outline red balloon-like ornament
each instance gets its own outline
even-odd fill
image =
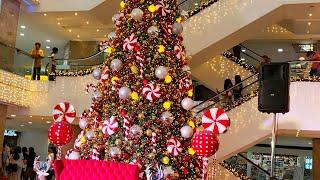
[[[209,157],[215,154],[217,151],[219,147],[219,141],[217,137],[214,133],[210,131],[204,130],[205,131],[200,131],[195,133],[192,139],[192,140],[191,144],[193,149],[195,150],[197,155],[203,157]]]
[[[52,127],[49,128],[48,135],[49,141],[53,144],[58,145],[56,146],[61,146],[67,144],[71,141],[73,133],[71,128],[67,122],[62,121],[60,122],[56,122],[50,126]]]

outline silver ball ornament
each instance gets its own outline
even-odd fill
[[[131,17],[135,20],[140,21],[142,18],[144,13],[143,12],[140,8],[134,8],[131,13]]]
[[[192,137],[193,135],[193,130],[190,126],[186,125],[187,126],[183,126],[180,130],[181,135],[182,137],[187,139]]]
[[[112,17],[112,20],[115,24],[116,22],[120,17],[120,14],[118,12],[116,15],[115,13]]]
[[[120,88],[119,91],[119,98],[124,100],[125,99],[129,98],[131,93],[131,89],[127,87],[124,86]]]
[[[187,97],[185,98],[181,101],[181,106],[182,104],[183,109],[187,110],[191,110],[194,106],[195,105],[193,100],[191,98]]]
[[[85,136],[86,136],[88,140],[91,140],[96,137],[96,135],[94,131],[90,130],[86,132]]]
[[[143,133],[142,128],[138,125],[133,125],[130,129],[130,135],[135,138],[137,138],[141,137],[142,133]]]
[[[92,96],[92,100],[95,101],[100,101],[101,100],[103,95],[102,94],[100,91],[97,91],[93,92]]]
[[[121,150],[117,147],[112,147],[109,149],[109,153],[111,157],[119,157],[121,154]]]
[[[79,157],[81,157],[79,152],[75,151],[72,151],[68,156],[68,160],[77,160],[81,158]]]
[[[157,26],[152,26],[148,28],[147,33],[152,37],[157,37],[159,33],[159,30]]]
[[[168,71],[166,67],[162,66],[158,66],[155,71],[155,76],[160,79],[164,79],[165,77],[168,73]]]
[[[97,68],[93,70],[92,74],[94,79],[99,80],[100,80],[101,76],[101,69],[99,68]]]
[[[181,34],[183,31],[183,27],[181,23],[177,23],[177,22],[173,24],[172,28],[172,32],[175,34]]]
[[[110,68],[114,71],[118,71],[121,70],[122,66],[123,65],[121,60],[117,59],[113,59],[110,64]]]
[[[109,41],[110,40],[114,40],[116,37],[116,33],[113,31],[109,33],[108,36]]]
[[[168,123],[170,124],[174,119],[173,114],[171,112],[167,111],[166,111],[162,113],[160,118],[163,122]]]
[[[81,129],[85,129],[88,123],[87,124],[87,119],[83,117],[81,118],[80,118],[79,122],[79,126]]]

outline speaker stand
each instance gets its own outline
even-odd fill
[[[275,112],[273,115],[272,132],[271,149],[271,164],[270,179],[274,179],[274,175],[275,161],[276,160],[275,155],[275,147],[277,139],[278,124],[278,120],[277,115]]]

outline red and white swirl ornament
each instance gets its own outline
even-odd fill
[[[192,89],[192,80],[187,76],[185,76],[179,80],[179,90],[183,93],[191,89]]]
[[[65,121],[69,123],[72,123],[76,116],[76,112],[73,106],[68,102],[62,102],[55,106],[53,112],[53,118],[55,122]]]
[[[133,35],[135,34],[130,35],[128,38],[127,37],[124,41],[123,46],[123,50],[128,51],[134,50],[137,46],[138,38]]]
[[[175,46],[174,48],[174,52],[177,58],[180,59],[182,58],[184,54],[182,48],[179,46]]]
[[[172,33],[172,25],[166,24],[163,28],[164,33],[165,31],[166,36],[170,36]]]
[[[104,134],[111,135],[115,133],[118,129],[119,125],[118,127],[118,123],[115,116],[111,116],[109,119],[105,120],[103,124],[102,125],[102,131]]]
[[[146,85],[145,86],[142,91],[144,96],[150,101],[153,101],[157,99],[161,96],[160,89],[157,84],[150,83]]]
[[[95,85],[91,83],[89,83],[88,85],[87,83],[85,90],[87,95],[88,94],[91,92],[95,92],[97,89]]]
[[[177,139],[176,137],[172,137],[172,138],[168,140],[167,145],[167,151],[173,155],[174,156],[180,155],[178,154],[181,153],[182,149],[181,144]]]
[[[206,130],[210,131],[217,135],[220,134],[225,133],[230,125],[230,121],[227,115],[223,109],[219,108],[212,108],[204,112],[202,119],[202,125],[205,129]]]
[[[171,12],[171,10],[169,10],[169,5],[164,3],[163,1],[160,1],[156,6],[158,10],[161,14],[163,16],[165,16]]]

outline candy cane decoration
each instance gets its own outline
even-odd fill
[[[166,24],[163,29],[163,30],[167,36],[170,36],[172,33],[172,25],[168,25]]]
[[[88,93],[89,95],[90,90],[91,92],[95,92],[97,89],[95,85],[91,83],[89,84],[87,84],[85,90],[87,95]]]
[[[180,59],[182,58],[183,54],[182,48],[181,47],[176,45],[174,48],[174,52],[177,58]]]
[[[130,35],[129,37],[124,40],[123,46],[123,50],[126,51],[130,51],[132,50],[137,46],[138,38],[134,36],[134,34]]]
[[[203,172],[202,176],[202,180],[206,180],[207,176],[208,166],[208,158],[207,157],[203,157],[202,159],[203,163],[203,170],[202,174]]]
[[[144,59],[139,50],[136,55],[136,59],[138,60],[140,73],[140,77],[143,78],[144,76],[144,62],[143,64]]]
[[[124,122],[123,121],[123,126],[125,129],[125,140],[128,141],[128,137],[130,133],[130,129],[131,123],[129,116],[128,116],[126,111],[123,110],[122,113],[121,112]]]
[[[179,80],[179,88],[182,93],[183,93],[191,89],[192,87],[192,80],[187,76],[185,76]]]
[[[100,79],[100,84],[104,84],[109,78],[109,76],[110,70],[108,66],[106,66],[103,71]]]
[[[157,138],[157,134],[154,132],[152,132],[152,136],[153,148],[153,152],[156,152],[156,150],[157,142],[156,144]]]

